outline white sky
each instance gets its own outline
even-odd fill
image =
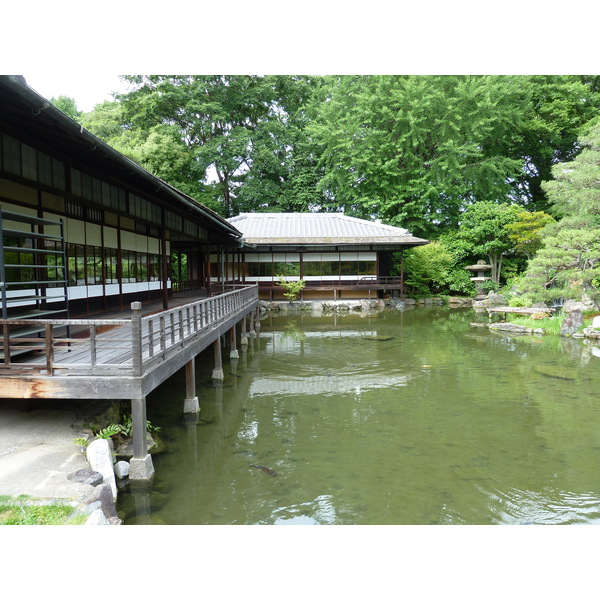
[[[89,111],[98,103],[111,98],[110,92],[124,89],[118,74],[194,73],[198,74],[283,73],[287,74],[378,73],[565,74],[598,72],[596,22],[585,9],[576,10],[582,0],[571,0],[568,11],[555,11],[547,0],[506,0],[502,3],[483,3],[479,0],[431,1],[423,3],[375,0],[359,4],[330,0],[307,0],[289,5],[273,0],[257,0],[253,3],[229,0],[226,10],[208,11],[200,1],[169,0],[168,7],[134,0],[106,0],[100,5],[83,5],[77,0],[59,0],[55,3],[8,3],[3,8],[3,23],[10,24],[0,35],[0,74],[24,74],[29,85],[46,98],[64,95],[74,98],[80,111]]]
[[[24,75],[28,85],[47,99],[56,98],[61,95],[74,98],[78,109],[85,112],[91,111],[95,105],[106,100],[112,100],[111,92],[126,92],[129,84],[120,80],[118,75],[100,74],[83,74],[41,71],[30,70],[19,74]]]

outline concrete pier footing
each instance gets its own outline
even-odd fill
[[[147,454],[144,458],[136,458],[134,457],[130,459],[130,465],[129,480],[148,481],[152,479],[154,474],[154,469],[151,455]]]

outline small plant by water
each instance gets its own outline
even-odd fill
[[[85,437],[80,437],[74,438],[73,443],[81,447],[82,451],[95,439],[115,439],[122,442],[124,438],[131,438],[133,434],[133,424],[131,416],[127,415],[123,415],[121,423],[112,423],[101,429],[94,427],[91,428],[95,438],[91,440]],[[160,426],[153,425],[150,421],[146,421],[147,431],[157,433],[161,430]]]
[[[278,275],[278,283],[284,290],[283,295],[291,302],[295,300],[304,288],[306,284],[303,279],[296,281],[288,281],[284,279],[282,275]]]
[[[546,334],[553,335],[560,335],[563,322],[565,316],[562,312],[550,317],[538,318],[520,315],[510,315],[509,321],[517,325],[521,325],[533,329],[543,329]],[[543,314],[541,311],[539,315]]]

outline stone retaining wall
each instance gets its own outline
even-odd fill
[[[387,308],[392,308],[400,310],[422,306],[444,305],[443,299],[437,298],[428,298],[422,299],[406,298],[402,301],[394,298],[383,299],[331,300],[277,301],[260,301],[260,309],[264,312],[279,312],[284,314],[298,312],[306,312],[315,315],[323,314],[356,312],[365,313],[381,311]],[[460,304],[469,305],[465,302]]]
[[[117,480],[124,480],[129,474],[129,463],[125,461],[115,462],[112,441],[105,439],[96,439],[90,443],[86,450],[86,455],[90,468],[77,471],[68,477],[72,481],[85,483],[93,487],[90,493],[82,502],[81,506],[76,510],[74,515],[88,515],[85,525],[119,525],[123,522],[117,517],[116,504],[118,489]]]

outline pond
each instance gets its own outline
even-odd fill
[[[371,314],[268,316],[237,362],[224,358],[225,382],[212,383],[212,350],[197,357],[197,380],[201,411],[194,420],[182,415],[185,382],[183,373],[173,377],[148,398],[148,419],[157,426],[168,450],[153,457],[156,472],[150,494],[126,489],[120,493],[118,508],[127,524],[367,524],[372,525],[463,524],[590,524],[600,522],[600,366],[599,349],[583,341],[551,336],[501,334],[475,324],[488,320],[471,309],[437,307],[400,311],[391,309]]]

